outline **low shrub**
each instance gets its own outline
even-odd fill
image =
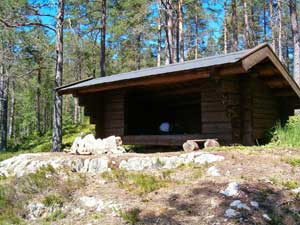
[[[140,212],[141,211],[137,208],[134,208],[126,211],[122,211],[122,209],[119,213],[120,217],[124,220],[129,224],[131,225],[135,225],[139,220],[139,217],[138,219]]]
[[[134,192],[140,195],[143,195],[154,191],[163,187],[167,186],[170,180],[164,179],[162,177],[158,177],[150,174],[138,172],[129,172],[124,170],[116,169],[110,173],[104,172],[101,176],[105,179],[109,181],[116,181],[121,188],[125,188],[129,191]]]
[[[276,146],[289,147],[300,147],[300,116],[291,116],[285,125],[286,126],[282,126],[279,122],[275,127],[272,133],[272,137],[270,145]]]
[[[49,194],[45,196],[42,201],[43,204],[48,207],[58,205],[58,206],[62,206],[64,202],[64,199],[58,194]]]

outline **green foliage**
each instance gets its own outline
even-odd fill
[[[56,206],[54,205],[62,206],[64,202],[64,200],[60,195],[56,194],[50,194],[46,195],[43,199],[42,202],[44,205],[49,207],[50,206]]]
[[[23,140],[22,144],[16,145],[11,144],[7,151],[0,152],[0,161],[4,160],[11,157],[22,153],[41,152],[49,152],[51,149],[51,143],[52,135],[50,131],[41,136],[40,136],[35,132]],[[75,138],[79,136],[81,133],[85,134],[94,133],[94,125],[89,124],[87,118],[84,123],[80,125],[75,125],[70,122],[64,125],[63,132],[63,147],[70,147]]]
[[[272,146],[293,147],[300,147],[300,116],[291,116],[285,125],[286,126],[282,126],[279,124],[277,124],[272,134],[274,136],[273,137],[270,144]]]
[[[34,173],[30,173],[23,176],[19,178],[18,183],[18,187],[20,191],[21,192],[27,194],[35,194],[40,192],[45,188],[51,186],[55,186],[55,184],[57,180],[55,176],[54,176],[56,173],[53,167],[49,165],[40,168]]]
[[[134,192],[140,195],[148,194],[149,193],[159,189],[168,185],[169,181],[170,180],[168,180],[145,173],[129,172],[124,170],[116,169],[110,173],[106,172],[102,173],[102,177],[107,180],[112,181],[116,181],[120,187],[127,189],[129,191]]]
[[[299,182],[298,182],[294,180],[289,180],[287,181],[282,183],[284,187],[286,187],[288,189],[294,189],[298,187],[299,186]]]
[[[63,178],[50,166],[43,166],[34,173],[27,174],[19,178],[15,177],[0,180],[0,224],[17,224],[22,222],[21,218],[25,213],[25,205],[37,197],[44,196],[42,202],[47,206],[62,206],[67,201],[71,201],[72,199],[71,195],[76,187],[76,189],[81,188],[86,184],[86,176],[79,174],[68,174],[68,179]],[[44,220],[47,222],[55,221],[65,217],[61,210],[56,210]]]
[[[140,210],[138,208],[134,208],[126,211],[122,211],[122,209],[119,213],[120,217],[124,220],[129,224],[131,225],[135,225],[139,220],[139,218]]]
[[[56,210],[49,215],[44,219],[46,222],[50,222],[55,221],[62,219],[66,217],[66,214],[63,213],[62,210],[58,209]]]
[[[300,157],[286,157],[288,158],[284,158],[283,161],[287,163],[293,167],[299,167],[300,165]]]

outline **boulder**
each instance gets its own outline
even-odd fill
[[[220,192],[222,194],[228,197],[230,197],[237,196],[239,193],[239,184],[235,182],[230,182],[232,183],[229,183],[226,189]]]
[[[92,154],[99,155],[107,153],[120,154],[125,152],[125,149],[120,145],[122,145],[122,141],[120,137],[112,136],[109,137],[104,139],[96,139],[93,134],[88,134],[83,138],[79,137],[75,138],[69,153],[73,154],[88,155]]]
[[[220,147],[220,145],[218,141],[214,139],[207,139],[204,144],[204,148],[215,147]]]

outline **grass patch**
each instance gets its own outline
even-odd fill
[[[275,127],[272,133],[272,137],[270,145],[271,146],[293,147],[300,147],[300,134],[299,136],[300,130],[300,116],[291,116],[285,125],[286,126],[282,126],[279,122]]]
[[[292,166],[293,167],[299,167],[300,165],[300,157],[286,157],[288,158],[284,158],[283,161],[288,164]]]
[[[49,215],[44,219],[47,222],[51,222],[56,221],[62,219],[64,219],[66,216],[67,215],[63,213],[62,210],[58,209],[59,210],[56,210]]]
[[[104,214],[100,213],[96,213],[92,215],[92,219],[96,220],[100,220],[100,219],[104,218]]]
[[[134,208],[126,211],[122,211],[122,209],[119,213],[120,217],[129,224],[131,225],[135,225],[139,220],[139,218],[140,210],[138,208]]]
[[[290,190],[293,189],[297,188],[299,186],[299,182],[298,182],[294,180],[289,180],[287,181],[282,183],[283,186]]]
[[[116,169],[111,172],[112,173],[105,172],[101,174],[102,178],[103,178],[109,181],[116,181],[121,188],[124,188],[131,192],[138,193],[136,194],[142,195],[147,194],[154,191],[167,186],[169,182],[169,180],[164,179],[161,177],[159,177],[145,173],[129,172],[124,170]]]
[[[48,207],[58,205],[58,206],[62,206],[64,202],[64,200],[60,195],[56,194],[49,194],[45,196],[42,201],[43,204]]]
[[[67,179],[63,178],[50,166],[45,166],[40,168],[34,173],[27,174],[18,178],[14,177],[0,180],[0,224],[18,224],[22,222],[24,215],[27,215],[26,208],[26,204],[30,202],[37,197],[41,196],[45,196],[42,201],[47,206],[52,206],[56,205],[61,206],[66,201],[71,200],[72,194],[74,190],[74,187],[81,188],[86,184],[85,176],[78,174],[70,174]],[[52,221],[63,218],[62,212],[58,211],[50,215],[47,220]]]

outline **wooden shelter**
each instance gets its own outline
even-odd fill
[[[246,145],[251,145],[262,138],[267,130],[273,127],[276,122],[280,121],[284,122],[294,111],[299,106],[300,89],[291,77],[285,67],[267,44],[262,44],[252,49],[221,55],[209,57],[163,66],[82,81],[64,86],[58,89],[59,94],[72,94],[79,99],[80,105],[84,106],[86,115],[90,117],[91,123],[96,124],[96,137],[103,137],[114,135],[121,136],[125,144],[148,145],[180,145],[188,139],[194,139],[217,138],[223,144],[229,144],[238,143]],[[158,130],[160,123],[167,121],[174,125],[174,129],[168,134],[161,134]]]

